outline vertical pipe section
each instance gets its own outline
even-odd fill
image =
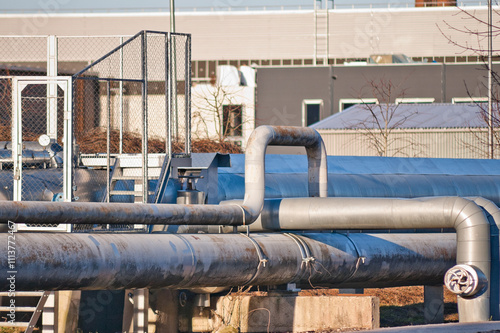
[[[492,320],[500,320],[500,243],[499,239],[500,219],[500,209],[492,202],[486,199],[478,197],[480,198],[472,198],[472,200],[486,211],[487,217],[490,222],[491,264],[491,271],[489,280],[490,302],[490,311]]]

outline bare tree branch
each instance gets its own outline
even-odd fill
[[[384,78],[375,80],[368,80],[367,86],[369,87],[372,97],[378,100],[379,104],[363,104],[363,107],[366,112],[366,116],[359,120],[354,124],[348,127],[352,129],[357,130],[367,143],[369,147],[375,151],[378,156],[417,156],[421,154],[421,148],[423,145],[412,139],[405,138],[401,138],[400,133],[404,133],[403,125],[419,113],[416,109],[408,114],[402,114],[398,110],[400,105],[391,102],[397,98],[404,97],[405,91],[400,84],[396,85],[391,81]],[[394,131],[398,131],[398,136],[394,136]]]
[[[492,149],[497,152],[500,147],[500,135],[499,131],[500,125],[500,98],[499,94],[500,80],[500,75],[492,69],[492,87],[491,124],[487,103],[478,102],[473,95],[469,87],[465,84],[466,91],[472,102],[475,104],[478,111],[478,115],[485,127],[478,128],[477,124],[469,125],[469,131],[475,139],[467,142],[462,141],[462,145],[468,149],[484,157],[489,157],[489,152],[490,144],[487,133],[491,129],[493,136]],[[463,44],[454,40],[451,36],[446,34],[443,29],[438,27],[441,33],[448,41],[451,44],[458,47],[463,52],[470,52],[479,56],[479,59],[483,62],[482,66],[486,75],[490,69],[487,61],[488,55],[488,51],[481,46],[488,38],[489,34],[489,24],[487,19],[481,18],[475,10],[469,10],[457,7],[460,11],[455,15],[460,15],[464,21],[464,27],[459,27],[453,26],[446,22],[444,22],[446,29],[468,35],[476,40],[477,45],[472,45],[467,42]],[[500,36],[500,27],[498,18],[500,14],[499,10],[493,10],[493,20],[491,24],[492,38]],[[488,87],[485,83],[480,83],[480,87],[482,91],[488,91]],[[492,52],[498,53],[499,49],[492,48]]]
[[[243,127],[247,120],[244,116],[244,107],[249,105],[242,103],[239,93],[242,90],[232,86],[225,86],[214,83],[214,84],[201,86],[198,90],[193,93],[193,108],[192,117],[193,125],[204,133],[205,138],[210,139],[214,139],[220,143],[227,141],[235,133],[242,133]],[[194,131],[194,135],[200,135]]]

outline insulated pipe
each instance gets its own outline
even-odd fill
[[[478,268],[490,280],[490,224],[482,209],[472,201],[457,197],[435,197],[433,198],[409,199],[342,198],[296,198],[282,199],[279,205],[278,216],[274,215],[270,222],[270,229],[277,230],[365,229],[406,229],[439,228],[455,228],[457,236],[457,264],[466,264]],[[489,291],[468,299],[459,296],[460,321],[487,321],[490,317]]]
[[[500,221],[500,209],[492,201],[479,197],[477,198],[471,198],[474,202],[486,211],[488,219],[490,222],[490,232],[491,254],[491,261],[492,263],[488,290],[490,297],[490,311],[492,320],[500,320],[500,245],[499,237]]]
[[[242,205],[245,210],[245,224],[251,224],[257,219],[263,209],[265,190],[265,158],[266,150],[268,145],[298,146],[305,146],[308,159],[308,189],[310,197],[328,197],[328,181],[326,149],[319,133],[315,130],[311,128],[279,126],[260,126],[254,130],[248,140],[247,147],[245,154],[245,193]]]
[[[265,154],[267,145],[281,145],[302,146],[306,148],[308,158],[309,190],[309,196],[327,197],[327,164],[326,151],[321,137],[316,130],[310,128],[261,126],[254,130],[248,142],[245,160],[245,193],[242,205],[184,205],[162,204],[100,203],[66,202],[57,203],[53,202],[0,202],[0,223],[11,221],[19,223],[42,224],[48,223],[53,224],[147,224],[152,225],[159,224],[182,225],[243,225],[253,223],[263,208],[265,189]]]
[[[16,233],[16,266],[9,269],[7,255],[0,257],[0,290],[8,290],[12,281],[15,285],[16,290],[60,290],[91,289],[219,287],[253,285],[276,285],[288,283],[311,286],[363,287],[381,287],[430,283],[440,283],[445,272],[455,263],[455,242],[453,234],[360,234],[314,233],[298,235],[290,234],[193,234],[180,235],[168,234],[90,234]],[[0,253],[7,253],[7,241],[0,243]]]
[[[201,225],[241,225],[244,218],[243,208],[236,205],[194,205],[160,204],[126,203],[65,202],[27,201],[1,201],[0,206],[0,222],[13,221],[17,223],[36,224],[141,224],[157,225],[159,224],[182,225],[196,224]]]

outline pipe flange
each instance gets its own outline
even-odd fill
[[[483,272],[477,267],[469,265],[460,264],[452,267],[446,272],[444,282],[445,286],[452,292],[463,297],[469,297],[474,295],[483,290],[487,285],[487,279]]]

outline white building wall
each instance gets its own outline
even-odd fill
[[[198,139],[209,139],[218,140],[222,125],[221,120],[222,105],[242,105],[242,137],[228,137],[229,140],[239,141],[244,148],[249,137],[255,127],[255,88],[244,86],[226,86],[206,84],[198,84],[192,87],[192,132],[193,140]],[[218,107],[213,106],[218,105]]]
[[[120,130],[120,122],[122,122],[123,132],[133,133],[140,136],[142,135],[143,121],[143,103],[142,96],[138,95],[128,95],[123,97],[123,108],[121,112],[120,107],[120,96],[114,93],[110,98],[111,104],[110,114],[111,118],[110,122],[112,130]],[[166,119],[166,111],[165,96],[154,95],[148,97],[148,137],[165,140],[167,136],[166,131],[167,124]],[[107,128],[108,121],[107,110],[107,95],[101,95],[100,98],[101,111],[99,115],[99,126],[104,129]],[[178,95],[178,105],[183,105],[184,99],[184,95]],[[185,128],[184,124],[181,124],[180,132],[183,132]],[[183,109],[178,112],[183,114]]]
[[[447,24],[458,29],[463,29],[465,25],[472,31],[485,29],[477,21],[472,19],[455,7],[434,8],[384,9],[356,11],[331,11],[329,16],[330,34],[330,57],[339,58],[368,57],[372,54],[385,54],[402,53],[411,57],[418,56],[443,56],[472,55],[470,51],[462,54],[460,48],[451,44],[445,36],[461,45],[469,45],[483,49],[487,47],[485,38],[479,46],[477,36],[463,33],[449,28]],[[487,7],[478,7],[467,10],[482,20],[487,21]]]
[[[434,8],[406,8],[342,10],[329,10],[329,58],[343,58],[366,57],[375,53],[403,53],[411,57],[472,55],[472,52],[461,53],[460,48],[449,43],[443,33],[459,44],[471,43],[477,46],[477,38],[448,28],[446,23],[460,29],[466,25],[471,30],[477,30],[479,24],[474,19],[464,19],[465,15],[456,7]],[[314,55],[315,28],[314,24],[315,12],[311,10],[284,10],[278,11],[206,12],[180,12],[176,14],[176,31],[192,34],[192,60],[311,59]],[[169,31],[169,14],[164,12],[154,13],[128,13],[112,14],[108,13],[50,14],[0,14],[0,35],[62,35],[73,36],[132,35],[144,29],[164,31]],[[102,53],[95,45],[80,47],[80,52],[60,55],[66,60],[88,60],[89,54]],[[27,46],[13,47],[7,46],[0,50],[1,59],[10,59],[6,53],[12,52],[21,59]],[[480,18],[485,19],[488,10],[484,7],[465,7]]]

